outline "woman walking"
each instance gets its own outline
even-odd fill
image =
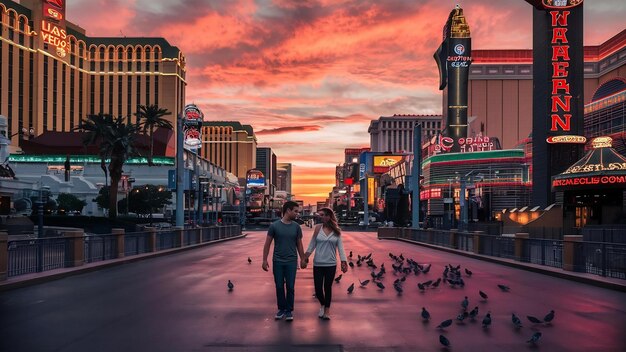
[[[319,301],[321,306],[318,316],[325,320],[330,320],[330,310],[332,295],[332,285],[335,278],[337,264],[336,255],[338,250],[341,262],[341,269],[343,273],[347,272],[347,261],[341,237],[341,230],[338,225],[336,217],[333,211],[328,208],[322,208],[317,212],[322,222],[315,227],[313,234],[305,255],[306,262],[313,251],[315,251],[313,266],[314,283],[316,296]]]

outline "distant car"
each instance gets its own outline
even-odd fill
[[[154,228],[155,227],[158,229],[164,230],[166,229],[170,229],[172,228],[172,224],[165,222],[162,222],[154,224]]]

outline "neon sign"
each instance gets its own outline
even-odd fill
[[[583,0],[542,0],[542,3],[545,8],[556,9],[571,8],[579,5],[582,4]]]
[[[585,144],[587,140],[586,137],[582,136],[572,135],[563,135],[559,136],[551,136],[546,139],[547,143],[552,144]]]
[[[550,11],[552,34],[551,44],[552,46],[552,80],[551,103],[551,126],[550,131],[554,132],[571,130],[571,104],[572,96],[570,92],[570,83],[568,82],[570,62],[569,46],[569,42],[566,34],[568,30],[568,18],[571,11]]]
[[[69,51],[69,43],[65,26],[65,1],[61,0],[45,0],[43,3],[43,18],[41,22],[41,36],[44,43],[54,48],[57,56],[64,58]]]
[[[499,144],[495,138],[486,136],[482,136],[480,132],[476,137],[459,138],[455,141],[453,138],[439,135],[435,141],[432,150],[429,150],[429,155],[431,151],[435,154],[451,151],[455,143],[459,148],[459,152],[469,152],[486,151],[497,150]]]
[[[596,149],[603,148],[611,148],[612,146],[612,138],[607,136],[602,136],[604,137],[598,137],[592,140],[592,148]]]
[[[552,187],[573,186],[603,185],[622,184],[626,184],[626,176],[590,176],[588,177],[579,177],[563,179],[556,179],[552,181]]]

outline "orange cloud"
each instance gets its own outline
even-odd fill
[[[257,135],[273,135],[280,134],[297,132],[314,131],[318,131],[320,128],[320,126],[316,126],[312,125],[314,126],[300,126],[286,127],[282,127],[271,129],[262,130],[254,133]]]

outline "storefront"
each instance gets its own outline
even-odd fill
[[[574,228],[580,228],[590,225],[605,225],[623,223],[626,217],[626,205],[624,201],[626,188],[626,158],[618,153],[612,146],[612,139],[608,137],[597,137],[591,143],[591,148],[585,156],[562,173],[552,177],[552,190],[557,192],[557,199],[562,194],[564,207],[564,230],[568,231]]]

